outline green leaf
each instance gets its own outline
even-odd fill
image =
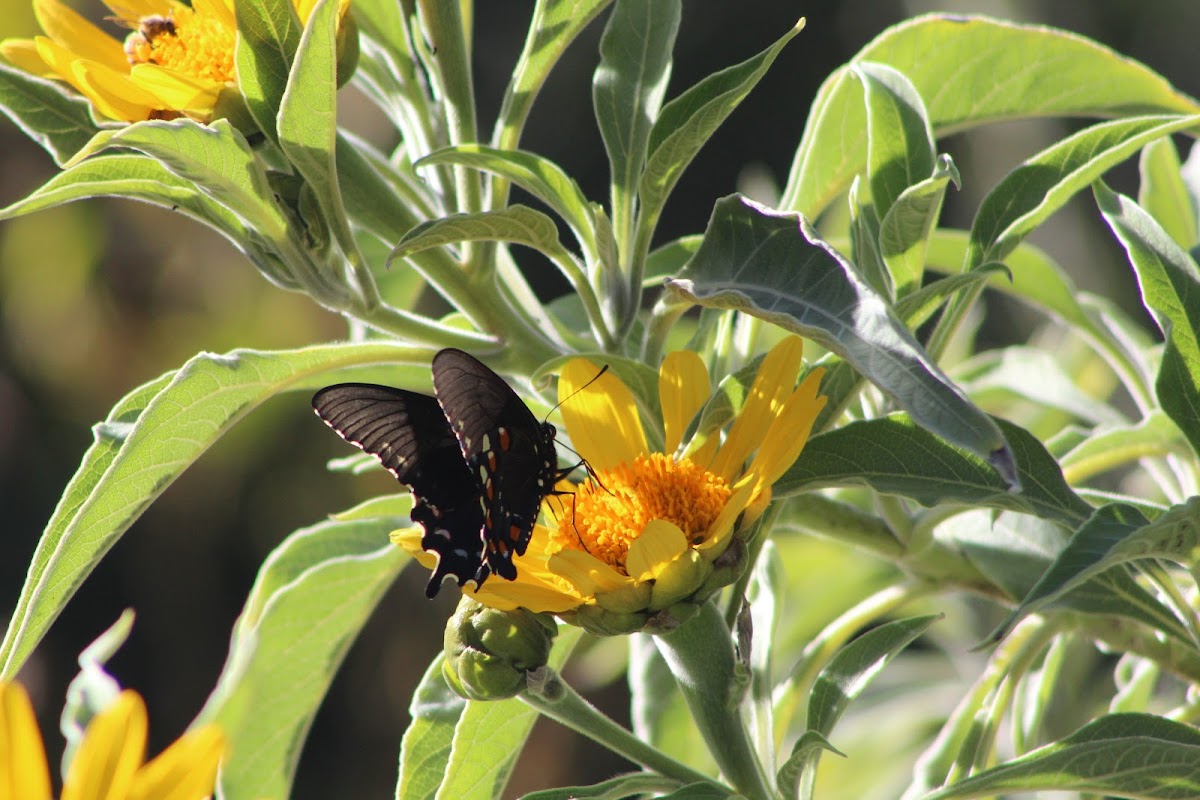
[[[0,108],[22,131],[46,150],[60,166],[68,162],[100,129],[93,118],[91,103],[59,82],[32,76],[0,62]]]
[[[660,287],[664,279],[676,275],[693,256],[703,241],[702,235],[689,235],[669,242],[650,252],[646,260],[643,288]]]
[[[796,783],[816,769],[821,753],[833,747],[826,740],[849,704],[861,694],[869,684],[893,658],[944,615],[935,614],[892,621],[881,625],[859,636],[839,650],[818,675],[809,698],[807,728],[780,773]],[[795,794],[794,785],[783,788],[788,797]]]
[[[243,136],[225,120],[217,120],[207,126],[183,118],[172,122],[154,121],[140,122],[117,130],[100,132],[70,163],[77,163],[88,156],[111,147],[129,147],[157,159],[172,173],[189,182],[215,202],[243,218],[249,227],[270,240],[283,239],[287,236],[287,216],[272,200],[273,190],[264,169]]]
[[[515,698],[499,701],[458,701],[442,677],[442,656],[438,656],[427,672],[412,706],[413,722],[404,738],[400,768],[400,783],[395,794],[398,800],[444,798],[458,800],[490,800],[501,795],[537,716],[536,710]],[[581,628],[567,627],[557,635],[548,665],[559,671],[582,634]]]
[[[651,129],[658,117],[671,69],[671,59],[681,13],[680,0],[616,0],[600,43],[601,61],[593,76],[593,105],[610,164],[614,218],[621,219],[631,212],[636,189],[645,164]]]
[[[810,765],[815,765],[821,751],[826,750],[842,755],[839,751],[820,734],[812,730],[806,730],[797,740],[791,753],[777,773],[776,782],[784,796],[812,797],[811,785],[813,777]]]
[[[866,486],[882,494],[893,494],[911,498],[926,506],[949,502],[1030,513],[1074,527],[1082,523],[1093,510],[1064,482],[1057,463],[1040,442],[1022,428],[1000,420],[1000,426],[1011,447],[1021,485],[1020,491],[1010,491],[1003,480],[979,457],[952,446],[913,423],[906,415],[894,414],[886,417],[854,422],[811,438],[794,465],[777,481],[773,492],[778,498],[826,487]]]
[[[739,310],[808,337],[844,358],[861,374],[890,395],[924,427],[989,459],[1007,480],[1012,481],[1011,455],[996,423],[968,401],[924,351],[883,300],[862,281],[851,264],[818,237],[804,217],[772,211],[735,195],[718,201],[700,249],[679,276],[666,284],[684,297],[705,306]]]
[[[518,150],[505,151],[476,144],[468,144],[439,150],[413,164],[415,168],[445,164],[463,165],[501,176],[514,183],[547,205],[565,221],[574,233],[584,253],[595,259],[597,252],[591,208],[581,189],[558,165],[546,158],[530,152]]]
[[[1171,560],[1191,567],[1200,555],[1200,498],[1195,498],[1173,507],[1151,522],[1135,507],[1125,504],[1111,504],[1098,509],[1075,534],[1019,605],[988,640],[997,641],[1005,636],[1020,619],[1089,579],[1117,565],[1141,559],[1160,558]]]
[[[1157,397],[1163,409],[1180,428],[1195,453],[1200,454],[1200,297],[1200,267],[1148,214],[1129,198],[1113,193],[1099,180],[1093,189],[1101,212],[1126,251],[1138,280],[1144,305],[1156,321],[1166,340],[1155,388]]]
[[[1165,137],[1148,145],[1142,150],[1139,165],[1141,179],[1137,201],[1139,206],[1147,211],[1182,248],[1190,249],[1200,241],[1197,204],[1182,177],[1179,155],[1171,138]]]
[[[336,171],[347,215],[354,224],[365,228],[387,243],[389,248],[422,220],[435,215],[429,199],[416,193],[385,155],[377,150],[372,144],[348,131],[339,131],[336,146]]]
[[[230,800],[289,796],[294,773],[311,723],[346,652],[382,596],[410,557],[386,539],[390,525],[373,522],[327,522],[293,533],[266,559],[234,630],[227,663],[213,695],[197,721],[218,723],[226,735],[229,750],[220,770],[221,796]]]
[[[336,101],[337,85],[337,32],[339,21],[339,4],[337,0],[318,0],[303,31],[278,111],[277,128],[280,148],[315,196],[330,227],[342,237],[345,217],[336,169],[335,150],[337,139]],[[343,251],[351,251],[342,238]]]
[[[984,770],[943,789],[924,795],[924,800],[949,800],[1045,790],[1073,791],[1122,797],[1170,800],[1186,800],[1200,793],[1200,734],[1192,727],[1160,717],[1147,714],[1124,713],[1107,715],[1091,722],[1064,739],[1036,750],[1023,757]]]
[[[466,241],[503,241],[527,246],[536,249],[552,259],[571,259],[570,255],[559,242],[557,227],[550,217],[527,206],[513,205],[500,211],[455,214],[422,223],[409,231],[393,248],[389,262],[404,258],[424,250]]]
[[[144,509],[219,437],[260,403],[285,390],[315,388],[324,384],[327,371],[358,364],[397,362],[406,352],[390,343],[319,346],[289,351],[236,350],[226,355],[199,354],[177,371],[136,390],[116,405],[106,422],[96,427],[96,443],[90,448],[43,533],[0,653],[4,676],[13,677],[90,571]]]
[[[1186,447],[1179,430],[1165,413],[1156,408],[1135,424],[1107,426],[1094,432],[1058,459],[1064,470],[1078,481],[1100,472],[1130,464],[1138,459],[1173,454],[1183,455]]]
[[[1053,145],[1025,162],[1006,176],[988,195],[981,204],[972,226],[970,247],[965,267],[969,269],[987,261],[1003,260],[1020,241],[1066,203],[1074,194],[1088,186],[1101,175],[1149,143],[1165,135],[1200,125],[1200,116],[1152,116],[1110,121],[1091,126]]]
[[[448,764],[455,731],[469,702],[453,691],[443,678],[442,666],[445,659],[439,655],[432,662],[414,693],[408,710],[412,719],[402,739],[396,800],[434,800]]]
[[[696,784],[680,787],[677,781],[649,773],[635,773],[616,777],[593,785],[555,788],[522,795],[521,800],[620,800],[631,797],[651,796],[665,800],[723,800],[739,796],[712,784]]]
[[[279,111],[287,85],[293,59],[301,39],[302,26],[291,0],[245,0],[234,5],[238,30],[238,40],[235,52],[235,60],[238,88],[245,99],[248,109],[261,131],[272,141],[279,141],[276,126]]]
[[[639,197],[641,208],[639,222],[639,235],[648,243],[656,226],[663,207],[680,176],[717,129],[764,76],[785,45],[800,32],[804,24],[803,19],[765,50],[741,63],[721,70],[708,76],[665,105],[650,131],[648,157],[640,182]]]
[[[868,143],[867,170],[875,212],[881,219],[885,217],[901,194],[934,173],[935,146],[924,103],[913,85],[902,73],[886,65],[863,61],[850,65],[851,74],[862,82],[866,107]]]
[[[887,65],[904,74],[924,100],[934,135],[942,136],[994,121],[1034,116],[1118,116],[1161,113],[1196,114],[1200,106],[1147,67],[1079,35],[1050,28],[954,14],[933,14],[914,18],[887,29],[855,56],[852,63],[868,61]],[[867,159],[867,123],[860,85],[849,78],[849,66],[833,72],[817,93],[779,205],[816,219],[862,170]]]
[[[919,181],[903,190],[887,212],[881,224],[880,235],[880,249],[896,289],[897,296],[902,297],[920,288],[924,272],[928,242],[938,222],[947,186],[951,181],[958,187],[960,180],[957,170],[948,156],[941,156],[932,176]]]
[[[609,4],[612,0],[537,0],[528,28],[529,33],[521,53],[513,69],[513,75],[505,94],[493,137],[493,143],[510,148],[516,146],[538,93],[568,47],[592,20]]]

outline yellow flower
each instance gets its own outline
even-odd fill
[[[14,65],[34,75],[65,81],[90,100],[99,114],[110,119],[129,122],[185,116],[204,122],[210,121],[222,91],[236,92],[234,58],[237,27],[232,0],[195,0],[189,5],[177,0],[104,0],[118,23],[131,30],[123,42],[109,35],[60,0],[34,0],[35,14],[45,35],[29,39],[10,39],[0,42],[0,53]],[[303,22],[310,15],[314,4],[311,0],[293,0]],[[341,0],[342,12],[349,1]]]
[[[583,389],[598,368],[582,358],[566,363],[558,384],[566,430],[579,453],[595,470],[598,480],[563,487],[574,494],[559,497],[551,506],[557,512],[551,526],[536,525],[526,553],[514,559],[518,575],[515,581],[488,579],[480,589],[463,591],[488,607],[557,613],[574,622],[593,611],[629,616],[629,628],[636,628],[651,614],[693,596],[713,573],[735,537],[735,523],[743,530],[764,511],[771,498],[771,487],[797,459],[826,400],[817,394],[821,370],[811,370],[797,386],[803,342],[790,336],[766,354],[743,406],[726,432],[702,431],[686,444],[682,439],[691,420],[709,399],[711,389],[706,367],[696,352],[680,351],[667,356],[659,371],[663,452],[650,448],[633,394],[610,370]],[[401,530],[391,537],[431,569],[436,557],[420,549],[420,530]]]
[[[138,693],[126,690],[91,721],[68,770],[61,797],[65,800],[196,800],[212,795],[217,767],[224,745],[222,734],[211,724],[188,732],[150,762],[143,764],[147,727],[146,708]],[[48,800],[51,796],[50,771],[30,700],[23,687],[15,683],[0,683],[0,798],[19,798],[23,800]]]

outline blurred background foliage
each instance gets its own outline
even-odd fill
[[[264,282],[226,241],[180,216],[132,202],[95,200],[7,222],[0,227],[0,511],[0,609],[7,619],[43,525],[91,438],[90,429],[119,397],[203,350],[291,347],[345,335],[340,319]],[[307,396],[292,395],[273,401],[239,425],[147,511],[88,580],[21,675],[36,700],[50,748],[60,746],[52,732],[78,652],[129,606],[138,612],[133,637],[110,666],[122,682],[148,697],[153,752],[176,735],[201,706],[224,661],[231,627],[261,561],[287,533],[396,485],[380,471],[359,477],[326,474],[323,463],[348,451],[312,417]],[[1200,5],[1191,0],[1096,0],[1090,3],[994,2],[933,3],[895,0],[755,0],[750,4],[694,0],[685,7],[670,93],[762,49],[803,14],[808,26],[688,170],[666,211],[660,233],[665,238],[702,231],[715,199],[738,189],[770,203],[775,185],[783,181],[816,89],[825,76],[888,26],[925,11],[981,12],[1013,20],[1048,24],[1086,35],[1152,67],[1192,96],[1200,96],[1194,32],[1200,29]],[[313,729],[297,780],[297,798],[390,796],[411,691],[441,643],[441,628],[456,599],[450,591],[431,604],[422,598],[423,575],[405,573],[354,646]],[[608,197],[605,152],[591,112],[590,85],[602,23],[597,21],[573,46],[537,103],[522,145],[560,163],[595,201]],[[788,605],[818,627],[871,591],[886,566],[828,542],[782,536],[790,587]],[[998,124],[941,142],[964,175],[964,189],[947,197],[945,220],[965,227],[981,195],[1018,162],[1064,134],[1062,120]],[[1074,272],[1076,282],[1137,312],[1134,281],[1085,193],[1031,238]],[[510,792],[600,779],[621,768],[620,761],[564,730],[542,722],[517,769]],[[486,131],[522,41],[532,2],[477,3],[477,92]],[[598,643],[576,661],[568,677],[613,716],[627,723],[623,640]],[[0,116],[0,204],[9,204],[44,182],[56,171],[51,159]],[[983,333],[989,342],[1007,344],[1028,338],[1033,322],[1016,306],[991,298]],[[383,146],[394,146],[387,124],[349,87],[340,96],[343,123]],[[37,33],[28,0],[0,0],[5,37]],[[944,704],[961,695],[951,663],[924,674]],[[872,763],[907,771],[910,762],[887,754],[913,731],[892,729]],[[546,300],[567,290],[546,264],[526,263]],[[970,606],[943,596],[931,605],[948,613],[947,630],[964,625]],[[1134,163],[1110,178],[1115,189],[1134,192]],[[78,9],[99,21],[106,13],[99,1],[81,0]],[[850,720],[836,744],[856,736]],[[834,795],[855,796],[845,783]],[[903,699],[923,702],[909,687]]]

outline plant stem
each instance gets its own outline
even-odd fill
[[[581,734],[635,763],[685,784],[703,783],[715,784],[711,778],[684,765],[647,744],[603,714],[551,671],[540,689],[531,688],[519,696],[522,701],[544,715]]]
[[[676,679],[693,717],[722,773],[739,793],[752,800],[770,800],[775,794],[754,749],[740,714],[740,693],[731,634],[714,602],[704,604],[693,618],[670,633],[656,637],[655,642]]]

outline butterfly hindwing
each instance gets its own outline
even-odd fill
[[[377,458],[397,479],[409,487],[415,496],[410,518],[423,527],[422,548],[438,554],[438,564],[425,591],[428,596],[435,596],[445,576],[453,575],[460,587],[470,580],[480,585],[490,571],[484,562],[483,513],[478,500],[480,488],[476,475],[464,460],[459,443],[439,403],[429,396],[374,384],[349,383],[326,387],[315,394],[312,401],[315,412],[345,440]]]

